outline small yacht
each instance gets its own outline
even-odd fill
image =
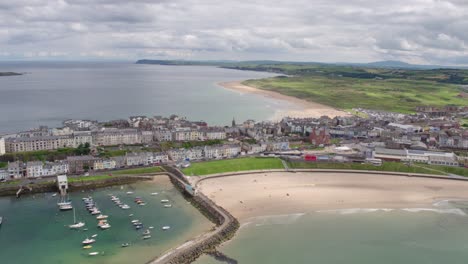
[[[95,256],[99,254],[99,252],[92,252],[87,255],[94,256]]]
[[[170,201],[166,199],[164,199],[160,201],[162,202],[160,203],[168,203]]]
[[[121,206],[121,209],[127,210],[125,209],[130,209],[130,206],[126,204],[125,204]]]
[[[141,234],[146,235],[148,235],[152,232],[148,229],[146,230]]]
[[[0,216],[0,226],[1,226],[3,221],[3,217]]]
[[[135,220],[137,219],[130,221],[133,223],[138,223],[139,221],[140,220]]]
[[[84,222],[78,222],[78,223],[70,225],[69,224],[69,228],[74,229],[78,229],[86,225],[85,224]]]
[[[166,208],[171,208],[173,206],[171,204],[167,204],[163,206]]]
[[[127,247],[131,245],[128,243],[124,243],[120,246],[123,247]]]
[[[98,236],[98,234],[94,234],[90,237],[94,238]]]
[[[111,225],[107,223],[98,227],[102,228],[100,229],[106,230],[104,229],[108,229],[112,226]]]
[[[101,211],[100,211],[96,208],[90,212],[92,213],[90,214],[94,215],[101,214]]]
[[[95,242],[95,239],[91,239],[87,238],[83,241],[82,240],[82,244],[85,245],[89,245]]]
[[[130,195],[134,193],[135,192],[129,191],[125,193],[128,195]]]
[[[169,230],[170,228],[170,226],[164,226],[163,225],[162,230]]]
[[[154,229],[154,226],[150,226],[149,229]]]
[[[62,203],[58,203],[57,205],[59,206],[59,210],[62,211],[72,210],[73,208],[72,204],[70,203],[72,202],[64,202]]]
[[[143,239],[145,240],[151,238],[151,235],[147,235],[143,236]]]
[[[154,192],[150,194],[153,196],[158,195],[158,193],[156,192]]]
[[[99,220],[106,219],[109,217],[107,215],[103,215],[101,214],[97,216],[96,219]]]
[[[87,245],[82,247],[84,248],[82,249],[89,249],[93,247],[91,245]]]
[[[56,197],[57,195],[57,193],[55,193],[51,195],[53,196],[51,197]]]

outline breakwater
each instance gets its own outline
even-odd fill
[[[196,192],[193,194],[186,189],[188,182],[180,171],[174,168],[165,168],[172,182],[188,201],[216,225],[214,229],[191,240],[173,249],[154,260],[148,263],[155,264],[179,264],[190,263],[196,260],[202,254],[210,252],[215,252],[216,247],[233,237],[239,228],[239,223],[237,219],[233,217],[230,213],[223,208],[217,205],[210,199],[201,193]]]

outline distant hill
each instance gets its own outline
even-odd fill
[[[21,75],[23,74],[12,72],[0,72],[0,76],[14,76]]]
[[[194,61],[186,60],[157,60],[143,59],[136,62],[138,64],[174,65],[197,65],[229,67],[236,67],[248,65],[301,65],[308,66],[306,65],[335,66],[353,66],[373,68],[405,69],[459,69],[467,69],[468,67],[463,67],[435,65],[428,65],[410,64],[405,62],[392,60],[372,62],[368,63],[344,63],[340,62],[336,63],[307,62],[284,61],[264,60],[241,61],[219,60],[192,60]]]

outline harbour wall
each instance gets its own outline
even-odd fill
[[[179,170],[169,167],[171,168],[164,168],[167,172],[176,188],[181,191],[185,198],[196,208],[216,225],[214,229],[191,240],[169,251],[152,261],[147,262],[153,264],[181,264],[190,263],[196,260],[202,254],[210,252],[215,252],[217,246],[230,239],[234,236],[239,227],[239,223],[237,219],[233,217],[230,213],[223,208],[217,205],[210,199],[201,193],[194,192],[194,194],[188,191],[186,187],[188,183],[187,179],[184,176]]]

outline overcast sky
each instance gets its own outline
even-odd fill
[[[220,0],[0,0],[0,60],[25,59],[99,59],[132,60],[143,58],[164,59],[215,59],[244,60],[263,59],[301,61],[342,62],[365,62],[383,60],[398,60],[420,64],[468,64],[468,0],[290,0],[248,0],[244,1]]]

